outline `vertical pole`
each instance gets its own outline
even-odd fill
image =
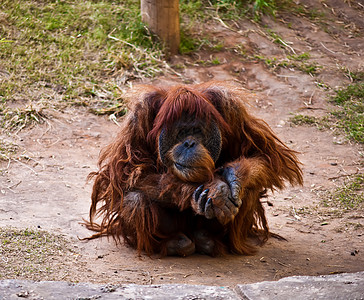
[[[179,7],[179,0],[141,0],[141,9],[142,21],[146,23],[151,31],[159,37],[165,45],[169,53],[173,55],[178,53],[180,41]]]

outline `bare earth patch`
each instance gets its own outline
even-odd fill
[[[88,173],[95,170],[100,149],[111,141],[118,130],[118,126],[107,118],[93,115],[80,108],[68,109],[62,112],[49,109],[44,111],[47,117],[43,123],[5,139],[17,145],[17,153],[0,162],[0,270],[1,278],[27,278],[41,280],[62,280],[118,284],[123,283],[149,284],[154,283],[182,283],[229,286],[266,280],[276,280],[286,276],[327,274],[364,271],[364,210],[363,203],[352,209],[338,209],[335,204],[324,206],[327,193],[342,185],[349,175],[363,174],[363,147],[330,130],[319,130],[315,127],[293,125],[288,121],[295,113],[321,117],[333,109],[327,102],[329,93],[325,86],[333,88],[350,84],[349,71],[364,71],[363,8],[350,1],[328,0],[323,7],[315,1],[305,1],[310,9],[317,5],[325,12],[325,24],[313,22],[307,17],[283,13],[276,21],[264,17],[263,22],[289,46],[278,43],[275,36],[250,21],[239,21],[240,29],[221,27],[211,28],[218,38],[225,40],[226,50],[214,53],[202,52],[198,55],[173,57],[173,63],[187,66],[179,71],[183,77],[161,76],[148,83],[161,84],[173,84],[187,82],[201,82],[213,79],[233,81],[256,94],[250,100],[252,112],[266,121],[286,144],[300,152],[305,182],[303,187],[288,188],[271,196],[265,206],[271,230],[285,237],[287,242],[271,239],[253,256],[227,256],[216,258],[198,255],[185,258],[160,258],[138,257],[135,251],[104,238],[90,241],[78,240],[92,234],[79,223],[88,215],[91,185],[86,183]],[[294,55],[308,52],[310,56],[305,61],[306,67],[318,66],[316,75],[307,72],[297,65],[286,67],[276,65],[287,58],[287,54]],[[195,65],[196,59],[211,61],[211,55],[218,60],[218,64]],[[238,44],[242,52],[235,51]]]

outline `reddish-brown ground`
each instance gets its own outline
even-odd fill
[[[282,192],[277,192],[269,198],[274,206],[265,206],[271,230],[285,237],[287,242],[271,239],[253,256],[227,256],[215,258],[198,255],[182,258],[171,257],[163,258],[138,257],[135,251],[123,246],[115,246],[114,242],[105,238],[84,242],[76,238],[91,235],[80,223],[89,213],[91,184],[85,184],[88,173],[95,170],[100,149],[112,140],[118,130],[117,125],[106,118],[93,115],[77,107],[63,112],[49,111],[47,122],[22,132],[13,137],[20,146],[21,159],[1,162],[1,169],[5,170],[0,177],[0,226],[6,226],[38,228],[65,236],[78,254],[72,263],[62,265],[62,258],[57,260],[57,267],[62,277],[55,275],[51,278],[78,281],[110,283],[182,283],[233,286],[238,283],[248,283],[266,280],[273,280],[292,275],[312,275],[364,271],[364,210],[352,210],[340,213],[335,207],[322,207],[322,200],[327,192],[342,184],[347,175],[363,172],[362,155],[363,148],[328,130],[321,131],[314,127],[292,125],[288,120],[294,113],[319,116],[327,114],[330,107],[327,101],[331,92],[322,87],[327,86],[333,88],[349,84],[350,80],[343,70],[364,71],[364,19],[363,6],[350,1],[328,0],[321,3],[311,0],[304,3],[325,11],[324,22],[312,22],[308,17],[282,13],[276,20],[264,18],[263,23],[289,43],[284,51],[262,28],[249,21],[238,21],[239,28],[231,24],[232,30],[223,26],[211,28],[224,43],[227,50],[214,53],[200,52],[198,56],[182,56],[173,58],[173,63],[187,65],[181,72],[185,80],[192,82],[201,82],[209,80],[226,80],[233,81],[252,91],[251,112],[267,121],[280,138],[291,147],[301,153],[299,157],[302,162],[305,182],[303,187],[289,187]],[[284,59],[290,51],[289,46],[298,54],[306,52],[310,54],[309,62],[314,62],[321,66],[317,75],[312,76],[294,68],[279,68],[272,70],[258,59],[251,59],[255,53],[268,58]],[[182,82],[181,78],[165,74],[150,83],[168,85]],[[220,64],[200,66],[192,64],[196,59],[210,61],[210,55],[219,59]],[[238,44],[244,49],[244,55],[239,55],[228,47],[235,48]]]

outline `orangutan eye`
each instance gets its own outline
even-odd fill
[[[188,129],[187,131],[184,127],[184,129],[182,129],[178,132],[177,136],[177,140],[179,140],[179,141],[188,136],[189,132],[188,134]]]
[[[178,132],[177,137],[177,138],[179,141],[187,137],[188,136],[193,136],[202,135],[202,131],[200,127],[193,127],[189,128],[183,128]]]
[[[194,135],[198,135],[202,134],[202,132],[201,128],[197,127],[196,127],[192,129],[192,134]]]

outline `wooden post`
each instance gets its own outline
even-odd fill
[[[178,53],[180,41],[179,9],[179,0],[141,0],[141,9],[142,21],[147,24],[150,30],[155,34],[160,37],[162,41],[165,45],[169,53],[173,55]]]

